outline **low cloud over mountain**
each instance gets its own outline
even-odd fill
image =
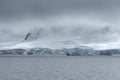
[[[116,0],[73,0],[45,0],[1,0],[0,3],[0,37],[1,35],[0,42],[0,47],[9,43],[10,45],[15,42],[16,43],[23,41],[26,37],[27,41],[29,39],[30,44],[26,43],[23,44],[28,47],[39,46],[43,45],[44,47],[49,46],[61,47],[63,44],[68,47],[82,45],[87,45],[96,47],[100,46],[104,48],[119,48],[119,43],[120,27],[119,29],[120,23],[119,24],[120,19],[119,14],[120,14],[119,7],[120,7],[119,3],[120,1]],[[30,35],[32,38],[31,40],[28,36],[27,38],[25,34],[33,33]],[[34,40],[36,37],[35,33],[39,34],[39,35],[36,40]],[[41,42],[44,41],[46,42]],[[70,44],[72,45],[67,45]]]

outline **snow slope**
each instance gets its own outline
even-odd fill
[[[80,46],[87,46],[91,47],[95,49],[116,49],[120,48],[120,44],[119,39],[116,35],[111,28],[107,27],[98,27],[100,28],[95,27],[91,29],[90,27],[88,30],[88,27],[76,27],[72,28],[66,27],[51,27],[49,28],[36,28],[27,33],[25,37],[22,41],[18,41],[8,42],[0,43],[0,49],[6,49],[23,48],[34,48],[39,47],[55,49],[66,48],[72,48]],[[112,35],[111,33],[112,31]],[[116,40],[113,40],[114,39]]]

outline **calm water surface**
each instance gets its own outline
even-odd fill
[[[17,57],[13,56],[15,57],[10,56],[12,57],[0,57],[0,80],[120,80],[120,57],[116,57],[108,56],[110,57],[105,56],[97,57],[98,56],[94,57],[90,56],[90,57],[55,57],[35,57],[31,56],[27,57]]]

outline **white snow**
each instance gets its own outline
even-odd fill
[[[56,27],[44,28],[46,29],[42,28],[36,28],[32,30],[29,32],[27,33],[31,33],[30,34],[26,40],[23,39],[23,41],[3,42],[5,43],[1,42],[0,45],[0,49],[6,49],[23,48],[34,48],[38,47],[49,48],[55,49],[66,48],[72,48],[80,46],[88,46],[98,50],[105,49],[116,49],[120,48],[120,39],[114,35],[114,37],[112,37],[113,35],[109,38],[107,38],[107,33],[111,32],[111,28],[110,30],[109,27],[96,28],[94,30],[90,28],[87,33],[86,31],[88,27],[83,27],[85,28],[80,27],[76,27],[75,25],[75,28],[61,27]],[[100,35],[101,33],[101,37],[96,36],[95,37],[93,33],[90,32],[97,32],[96,34]],[[104,42],[93,42],[96,41],[97,40],[98,40],[102,41]],[[88,35],[90,34],[94,36],[92,36]],[[115,38],[115,40],[113,40],[111,39]],[[84,36],[82,35],[80,34],[84,34]],[[107,39],[108,42],[105,41]],[[84,40],[86,41],[88,42],[84,42]],[[90,42],[91,40],[92,42]],[[104,33],[106,34],[103,34]]]

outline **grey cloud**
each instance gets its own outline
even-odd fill
[[[47,31],[49,32],[43,32],[45,33],[41,35],[47,35],[48,38],[50,35],[54,37],[60,35],[58,36],[62,36],[65,35],[69,37],[80,36],[82,41],[87,42],[89,39],[89,42],[94,42],[107,41],[109,37],[110,39],[115,37],[119,35],[118,27],[114,29],[114,31],[109,30],[109,28],[101,28],[101,25],[106,26],[107,26],[107,24],[114,27],[120,25],[119,22],[120,18],[119,16],[120,12],[119,10],[120,4],[119,6],[120,1],[118,0],[0,0],[0,37],[2,34],[2,38],[0,41],[8,40],[8,41],[13,39],[16,40],[23,39],[24,36],[33,28],[37,26],[39,27],[43,27],[45,30],[46,31],[48,26],[51,29]],[[81,27],[81,24],[86,25],[89,27]],[[92,24],[95,26],[92,27],[88,24]],[[94,24],[100,25],[99,26],[94,25]],[[74,27],[77,25],[79,27]],[[6,31],[3,30],[4,27]],[[45,26],[43,25],[41,24],[45,24]]]
[[[115,41],[115,39],[119,39],[118,36],[120,33],[116,32],[114,28],[109,26],[102,27],[98,27],[94,26],[96,27],[91,26],[93,27],[87,26],[82,27],[84,26],[77,26],[71,27],[73,26],[69,27],[71,26],[67,27],[61,26],[57,26],[55,27],[49,27],[48,29],[44,28],[41,29],[43,30],[39,37],[40,41],[42,39],[50,40],[48,39],[59,40],[67,40],[71,39],[70,40],[74,39],[78,39],[79,40],[83,43],[99,43],[108,42]],[[33,33],[37,31],[32,31]]]
[[[101,13],[108,13],[108,12],[110,13],[111,11],[115,11],[116,9],[118,10],[120,6],[119,7],[119,3],[120,1],[116,0],[0,0],[0,13],[1,17],[10,17],[10,16],[14,17],[21,16],[25,15],[25,16],[29,14],[32,15],[36,15],[40,16],[43,15],[45,16],[51,14],[49,15],[53,14],[57,14],[69,11],[72,12],[76,11],[80,11],[82,13],[86,12],[91,13],[95,13],[99,14],[99,13],[103,15],[105,15]],[[113,13],[115,12],[111,12]]]

